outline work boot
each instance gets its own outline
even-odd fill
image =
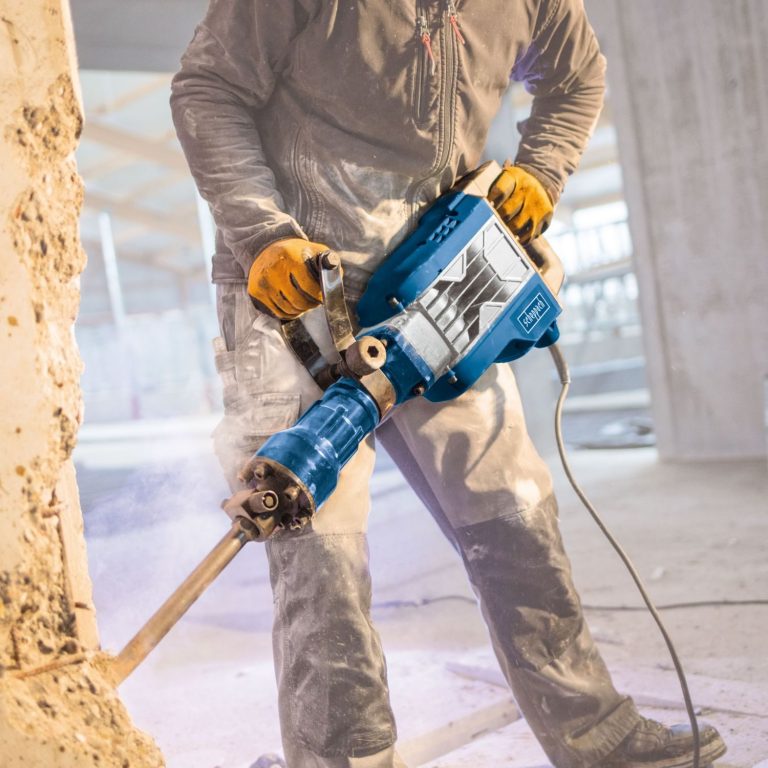
[[[601,768],[692,768],[694,752],[693,734],[689,723],[667,726],[651,719],[641,718],[640,722],[619,745],[600,764]],[[699,727],[700,758],[699,762],[700,768],[705,768],[726,752],[726,746],[717,730],[712,726],[702,722]]]

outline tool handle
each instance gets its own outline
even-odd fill
[[[230,530],[136,634],[111,662],[108,669],[108,676],[115,687],[123,682],[148,655],[180,619],[211,583],[252,538],[249,522],[238,518],[234,522]]]
[[[563,285],[565,278],[565,272],[561,261],[549,243],[542,235],[534,240],[524,247],[543,279],[554,295],[558,295]]]

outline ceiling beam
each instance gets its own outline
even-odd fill
[[[91,108],[89,111],[91,115],[102,115],[119,111],[150,94],[161,89],[166,89],[170,93],[170,80],[168,76],[164,74],[153,77],[149,77],[139,85],[97,106]]]
[[[163,177],[149,180],[132,187],[125,187],[125,194],[115,199],[121,202],[133,200],[144,200],[153,196],[165,189],[178,183],[182,178],[176,174],[168,174]],[[191,180],[188,180],[190,185],[190,190],[192,189]]]
[[[189,217],[172,216],[156,212],[127,201],[117,201],[106,196],[86,189],[84,205],[92,210],[111,212],[115,217],[145,225],[150,231],[173,236],[196,248],[201,248],[200,234],[196,222],[196,214],[191,210]]]
[[[109,175],[109,174],[134,165],[136,161],[135,157],[122,154],[111,153],[106,159],[97,160],[92,163],[84,163],[80,160],[78,164],[81,176],[89,181]]]
[[[178,148],[166,145],[165,140],[155,141],[91,119],[86,124],[83,134],[82,140],[96,142],[125,153],[162,166],[185,176],[190,175],[185,158]]]
[[[623,201],[624,197],[623,190],[617,190],[584,196],[578,196],[568,197],[567,191],[558,205],[557,211],[566,217],[577,211],[608,204]]]
[[[180,265],[171,261],[178,255],[178,251],[171,249],[165,249],[158,251],[148,251],[121,247],[116,250],[116,254],[118,262],[122,260],[147,266],[172,273],[177,276],[187,278],[195,275],[204,269],[203,263],[197,268]],[[87,253],[101,253],[101,242],[95,239],[85,238],[81,241]]]
[[[593,170],[607,166],[618,164],[619,162],[616,145],[611,144],[595,146],[593,149],[587,149],[578,167],[578,171]]]

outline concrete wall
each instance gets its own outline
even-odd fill
[[[609,62],[609,86],[618,135],[639,283],[648,369],[660,455],[670,459],[737,458],[766,455],[764,384],[768,369],[768,154],[765,144],[768,133],[768,4],[763,0],[585,0],[587,8]]]
[[[163,760],[151,740],[134,729],[118,698],[99,671],[100,658],[93,653],[98,643],[88,579],[80,511],[71,457],[81,416],[80,361],[71,329],[78,309],[78,276],[86,261],[78,238],[78,219],[83,189],[72,158],[82,124],[67,0],[4,0],[0,17],[0,354],[2,377],[0,404],[0,758],[3,768],[73,768],[83,766],[161,766]]]

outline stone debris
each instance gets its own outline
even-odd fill
[[[7,673],[0,680],[0,754],[25,756],[26,760],[18,765],[52,768],[91,766],[117,766],[121,768],[160,768],[164,763],[157,747],[149,737],[135,730],[125,709],[114,690],[105,681],[96,664],[86,662],[68,666],[21,680]]]

